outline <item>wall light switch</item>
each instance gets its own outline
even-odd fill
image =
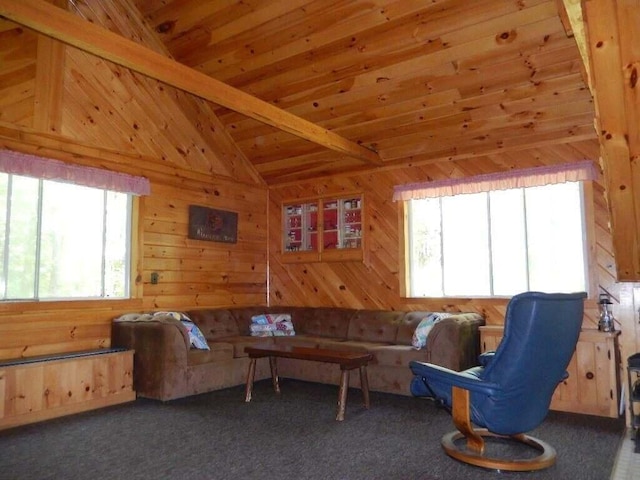
[[[159,275],[157,272],[153,272],[152,274],[151,272],[151,284],[158,284],[159,280]]]

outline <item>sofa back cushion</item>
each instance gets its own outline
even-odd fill
[[[230,311],[226,309],[202,309],[198,310],[192,310],[184,313],[195,323],[208,341],[214,340],[223,337],[236,336],[240,334],[237,323]]]
[[[390,311],[364,310],[357,310],[349,323],[349,327],[347,335],[347,339],[353,341],[380,342],[391,343],[395,342],[400,321],[404,315],[404,312]]]
[[[303,333],[309,335],[345,340],[347,337],[347,333],[350,321],[354,314],[355,310],[344,308],[321,307],[311,308],[311,315],[307,316],[306,321],[300,327],[299,333]],[[298,327],[294,321],[297,331]]]
[[[416,329],[422,320],[430,315],[433,312],[423,311],[413,311],[409,312],[406,312],[400,320],[395,343],[399,345],[412,345],[412,337]]]

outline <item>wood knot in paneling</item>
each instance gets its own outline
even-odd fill
[[[159,33],[161,34],[165,34],[170,33],[172,32],[175,26],[176,22],[175,20],[170,20],[162,23],[157,26],[155,30]]]
[[[512,43],[516,38],[518,33],[514,30],[509,30],[511,31],[506,31],[496,35],[496,43],[501,44],[499,45]]]

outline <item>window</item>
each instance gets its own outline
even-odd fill
[[[411,297],[484,296],[509,296],[528,290],[552,292],[587,291],[586,254],[582,186],[581,182],[567,182],[549,185],[438,197],[408,200],[408,235],[409,293]]]
[[[129,297],[130,245],[130,232],[132,205],[132,195],[108,190],[0,172],[0,300],[74,299],[87,298],[125,298]]]

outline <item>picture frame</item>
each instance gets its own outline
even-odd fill
[[[237,243],[238,214],[235,212],[215,209],[207,207],[195,205],[189,205],[189,219],[188,238],[192,239],[226,243]]]

